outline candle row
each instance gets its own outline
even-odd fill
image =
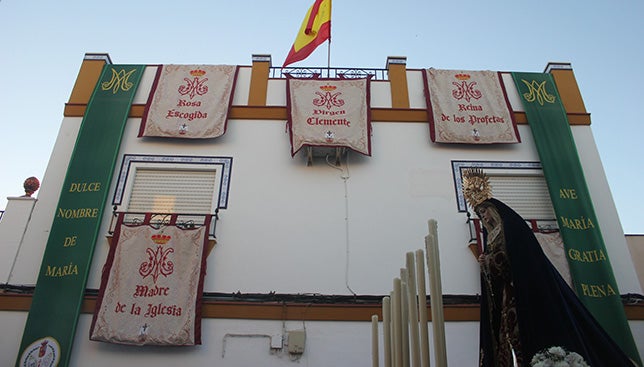
[[[393,278],[393,291],[382,299],[382,311],[384,367],[430,367],[427,304],[427,297],[425,279],[425,256],[422,250],[406,253],[405,268],[400,268],[400,277]],[[432,319],[436,365],[440,367],[447,367],[441,284],[438,250],[437,224],[435,220],[429,220],[429,235],[425,238],[430,284]],[[379,360],[378,315],[372,315],[372,367],[379,367]]]

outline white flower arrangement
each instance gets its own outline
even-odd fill
[[[553,347],[546,348],[534,355],[530,363],[530,367],[590,367],[586,362],[582,356],[575,352],[567,352],[564,348],[557,346],[551,346]]]

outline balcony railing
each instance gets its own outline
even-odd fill
[[[216,225],[219,218],[218,209],[212,214],[176,213],[156,213],[134,212],[122,212],[114,211],[110,223],[108,232],[110,236],[114,233],[120,216],[123,216],[122,223],[128,225],[148,225],[157,228],[169,225],[173,225],[183,229],[192,229],[207,226],[209,227],[208,231],[210,239],[215,239]]]
[[[311,78],[315,76],[322,78],[363,78],[371,76],[372,80],[388,80],[388,69],[354,68],[326,68],[322,67],[304,68],[291,68],[271,67],[269,73],[269,78],[281,79],[285,78],[289,75],[299,78]]]

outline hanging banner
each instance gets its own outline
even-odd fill
[[[226,65],[160,65],[142,118],[138,137],[210,138],[218,137],[224,134],[226,129],[228,114],[232,101],[238,67]]]
[[[481,144],[506,143],[520,143],[520,137],[512,111],[505,90],[501,81],[500,73],[491,71],[477,71],[439,70],[430,68],[423,74],[425,82],[427,106],[430,125],[430,135],[433,142],[446,143]]]
[[[560,230],[563,239],[574,287],[579,298],[609,334],[632,359],[641,363],[625,314],[619,291],[608,256],[574,141],[566,113],[551,75],[542,73],[513,73],[513,78],[525,109],[528,121],[534,137]]]
[[[141,65],[108,65],[104,67],[86,110],[69,164],[50,231],[24,332],[16,366],[44,365],[45,361],[56,357],[62,367],[68,366],[78,318],[85,291],[86,282],[97,238],[122,136],[133,99],[145,67]]]
[[[109,254],[105,266],[90,332],[90,340],[133,345],[192,345],[201,344],[201,303],[208,236],[208,225],[197,228],[185,229],[176,225],[176,215],[172,216],[168,224],[151,225],[149,214],[141,224],[127,225],[123,223],[124,213],[120,213]],[[205,223],[210,223],[210,216],[206,216]]]
[[[291,152],[293,156],[304,146],[345,147],[365,155],[371,156],[371,128],[369,98],[369,78],[349,79],[300,79],[289,77],[287,83],[287,96],[288,124],[291,141]]]

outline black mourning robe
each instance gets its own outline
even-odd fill
[[[532,358],[536,353],[553,346],[563,347],[567,351],[579,353],[591,367],[603,367],[636,366],[603,329],[586,308],[544,254],[532,230],[520,216],[508,206],[496,199],[486,200],[495,206],[503,222],[506,249],[509,260],[517,311],[520,343],[525,366],[529,366]],[[485,281],[482,280],[481,314],[480,331],[481,366],[494,367],[491,329],[489,319],[489,306]]]

